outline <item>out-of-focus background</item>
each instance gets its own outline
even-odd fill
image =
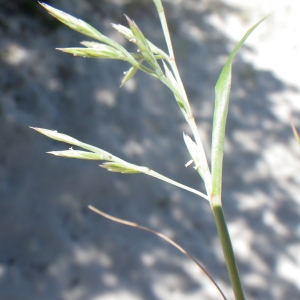
[[[184,256],[163,241],[147,233],[110,222],[87,209],[88,203],[117,217],[134,221],[162,232],[174,239],[205,265],[230,299],[232,294],[213,219],[207,202],[194,195],[144,175],[126,175],[110,173],[98,167],[98,162],[65,159],[47,155],[46,151],[69,148],[34,132],[29,126],[53,129],[104,149],[128,161],[148,167],[194,188],[203,190],[203,184],[193,169],[183,167],[189,159],[181,134],[189,131],[170,92],[159,82],[141,73],[122,88],[118,88],[124,72],[129,66],[122,62],[79,58],[56,51],[55,47],[78,46],[80,41],[89,39],[71,30],[48,15],[34,0],[0,1],[0,300],[119,300],[221,299],[207,278]],[[210,148],[212,115],[214,103],[214,85],[227,56],[247,29],[264,16],[270,14],[269,18],[257,28],[234,60],[233,81],[225,147],[223,202],[247,299],[300,299],[300,149],[293,136],[289,122],[289,115],[300,128],[300,26],[298,1],[170,0],[164,2],[179,67],[207,152]],[[151,0],[94,0],[76,1],[48,0],[49,4],[87,21],[102,32],[134,50],[111,26],[111,22],[125,24],[124,13],[135,20],[149,40],[166,49],[154,5]]]

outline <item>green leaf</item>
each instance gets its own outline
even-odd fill
[[[131,67],[127,72],[126,70],[125,75],[123,79],[122,80],[120,87],[121,87],[135,75],[138,69],[136,67]]]
[[[129,41],[136,44],[136,42],[135,37],[130,29],[120,24],[112,24],[113,29],[114,28],[121,34]],[[151,52],[153,52],[153,53],[161,56],[161,58],[168,60],[169,58],[167,54],[152,43],[148,40],[147,41],[147,42],[150,48]]]
[[[89,48],[81,48],[77,47],[67,48],[55,48],[58,50],[63,52],[72,54],[75,56],[80,56],[88,58],[99,58],[112,59],[127,60],[125,56],[119,51],[115,49],[114,48],[103,44],[98,44],[100,45],[96,48],[97,47]]]
[[[135,22],[126,16],[126,18],[129,24],[132,33],[134,37],[131,41],[137,45],[141,54],[142,54],[144,58],[149,64],[153,69],[157,75],[159,77],[163,75],[163,73],[158,63],[157,62],[153,52],[152,51],[148,42],[141,31],[138,27]]]
[[[151,51],[148,53],[146,50],[146,58],[152,67],[153,67],[154,71],[144,66],[140,63],[123,47],[121,45],[102,34],[93,27],[87,23],[68,14],[60,10],[54,8],[44,3],[40,3],[41,7],[42,6],[54,17],[74,30],[91,37],[104,43],[114,48],[121,53],[122,53],[123,57],[121,58],[117,55],[116,59],[120,59],[125,60],[131,64],[135,67],[152,76],[157,77],[162,74],[160,67],[156,61],[156,59]],[[90,49],[89,53],[84,53],[77,48],[75,55],[90,57],[95,57],[96,53]],[[160,56],[165,53],[162,51],[158,51]],[[68,51],[74,54],[71,49],[70,47]],[[140,31],[139,36],[141,37],[142,33]],[[142,45],[141,40],[137,41]],[[110,56],[104,58],[114,58]],[[115,54],[119,52],[115,52],[114,56]],[[147,40],[146,43],[144,46],[147,44]],[[67,52],[67,50],[64,51]]]
[[[105,158],[97,153],[83,151],[70,149],[69,150],[57,151],[53,151],[47,152],[47,153],[62,157],[69,158],[73,158],[89,160],[102,160]]]
[[[127,61],[138,68],[138,63],[130,54],[126,49],[116,42],[112,40],[106,36],[102,34],[92,26],[82,20],[76,18],[62,11],[52,7],[44,3],[39,2],[40,5],[46,9],[49,13],[51,15],[74,30],[100,41],[113,47],[121,52],[125,56]]]
[[[55,130],[51,130],[42,128],[30,127],[30,128],[35,130],[44,135],[52,139],[67,143],[72,145],[79,146],[80,143],[81,142],[67,135],[60,133],[59,133]]]
[[[128,174],[141,173],[139,167],[131,164],[123,164],[116,162],[109,162],[101,164],[100,167],[104,168],[111,172],[125,173]]]
[[[181,184],[166,177],[146,167],[138,166],[127,162],[103,150],[93,146],[81,142],[67,135],[60,133],[56,131],[46,129],[30,127],[31,128],[48,137],[58,141],[63,142],[86,149],[93,152],[89,152],[71,149],[62,151],[52,151],[48,153],[58,156],[72,158],[85,159],[98,160],[102,160],[109,161],[101,165],[101,167],[105,168],[109,171],[113,172],[117,172],[130,174],[137,173],[143,173],[149,176],[151,176],[169,183],[196,194],[208,200],[208,197],[204,194],[198,191]]]
[[[61,22],[68,26],[72,29],[90,37],[97,39],[101,39],[103,35],[93,27],[87,23],[64,12],[44,3],[40,2],[38,3],[47,10],[50,15],[57,19]]]
[[[248,37],[253,31],[265,18],[263,19],[250,28],[243,37],[234,48],[224,66],[221,72],[215,88],[215,105],[213,125],[212,140],[212,153],[211,157],[212,161],[212,195],[221,196],[222,172],[223,152],[225,132],[226,123],[228,108],[230,91],[231,83],[231,75],[232,61],[234,57],[239,49],[243,44]]]
[[[94,49],[94,50],[99,52],[99,54],[103,55],[103,58],[116,59],[127,60],[126,56],[124,55],[122,51],[118,50],[111,46],[101,43],[89,41],[83,41],[79,43],[83,45],[89,49]]]
[[[51,130],[42,128],[30,127],[31,128],[44,135],[52,139],[62,142],[88,150],[98,154],[102,161],[103,160],[111,161],[115,159],[115,157],[111,154],[101,149],[88,144],[84,143],[65,134],[60,133],[55,130]]]
[[[114,23],[111,24],[114,29],[115,29],[121,34],[128,40],[132,42],[133,42],[133,38],[134,40],[135,38],[131,30],[131,29],[120,24],[112,24]]]

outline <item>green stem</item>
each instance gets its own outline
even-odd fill
[[[166,18],[161,0],[153,0],[155,5],[158,12],[162,27],[165,38],[167,44],[169,55],[171,59],[171,60],[175,58],[174,57],[173,49],[170,36],[169,31],[167,24]]]
[[[220,203],[212,204],[212,208],[219,236],[223,251],[224,256],[232,286],[235,297],[236,300],[246,300],[243,291],[242,285],[241,283],[237,266],[231,241],[222,207],[220,201],[216,201]]]
[[[156,178],[169,183],[180,188],[188,191],[195,194],[200,196],[209,201],[208,198],[208,196],[201,192],[189,187],[175,181],[156,172],[147,168],[148,169],[146,172],[142,172],[148,175]]]
[[[157,9],[161,23],[165,39],[167,44],[169,55],[167,59],[171,67],[180,90],[183,99],[189,110],[188,115],[185,115],[186,120],[193,134],[196,143],[198,147],[200,152],[203,153],[203,158],[204,156],[206,161],[205,164],[205,171],[208,175],[210,173],[204,149],[195,120],[192,114],[188,98],[177,66],[175,59],[172,43],[164,11],[161,0],[153,0]],[[209,182],[205,182],[206,187],[208,195],[211,191],[211,183],[209,179]],[[177,93],[170,87],[169,87],[175,95]]]

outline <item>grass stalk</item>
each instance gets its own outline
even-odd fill
[[[221,198],[222,192],[223,157],[224,153],[224,147],[225,133],[228,109],[232,75],[232,62],[234,57],[247,38],[253,31],[265,18],[264,18],[250,28],[234,48],[226,62],[221,72],[215,88],[215,105],[213,122],[212,141],[212,159],[211,163],[212,179],[212,188],[210,200],[223,252],[229,275],[236,300],[241,300],[245,299],[232,246],[223,211]]]
[[[215,88],[215,105],[213,123],[211,154],[211,170],[210,170],[199,133],[175,59],[173,48],[164,10],[161,0],[153,0],[158,12],[168,50],[167,54],[147,40],[134,21],[126,17],[130,28],[114,24],[112,25],[131,42],[135,43],[140,50],[138,54],[130,53],[120,45],[107,37],[88,24],[48,5],[40,3],[50,14],[74,30],[104,43],[86,42],[81,43],[88,48],[60,48],[59,50],[78,56],[91,57],[100,57],[110,59],[122,59],[132,65],[122,81],[122,86],[139,70],[157,78],[171,90],[191,130],[194,140],[184,133],[184,141],[192,159],[187,165],[194,162],[194,167],[202,178],[205,184],[207,195],[170,179],[146,167],[138,166],[127,162],[99,148],[81,142],[67,135],[41,128],[32,128],[50,138],[90,151],[73,150],[71,146],[70,150],[60,151],[51,151],[50,153],[59,156],[72,158],[107,161],[100,166],[110,171],[129,174],[138,173],[143,173],[174,185],[204,198],[210,202],[230,279],[236,300],[244,300],[245,298],[223,210],[222,205],[222,172],[225,132],[230,93],[232,61],[235,55],[250,34],[264,19],[259,22],[249,29],[232,51],[221,72]],[[163,59],[164,71],[156,60]],[[294,135],[299,139],[297,132],[293,126]],[[150,68],[143,65],[144,61],[148,62]],[[142,226],[138,225],[139,228],[150,231]]]
[[[187,122],[191,130],[197,145],[201,154],[205,161],[203,164],[206,173],[210,173],[205,153],[204,149],[194,117],[192,113],[187,95],[177,66],[173,49],[171,37],[169,31],[165,14],[163,6],[161,0],[153,0],[155,4],[160,20],[167,46],[169,54],[169,58],[168,61],[171,67],[178,85],[182,96],[184,101],[189,108],[188,113],[184,115]],[[205,182],[206,187],[208,195],[210,192],[210,183]]]
[[[230,236],[228,230],[223,210],[222,205],[218,204],[212,205],[212,209],[217,229],[222,248],[223,253],[228,272],[232,286],[235,297],[236,300],[245,300],[245,298],[241,281],[239,274],[233,249]]]

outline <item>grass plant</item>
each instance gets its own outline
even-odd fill
[[[207,159],[192,111],[177,66],[165,15],[161,0],[153,0],[159,16],[168,51],[167,53],[157,47],[152,42],[148,41],[135,22],[126,16],[128,27],[117,24],[111,25],[130,42],[136,45],[138,53],[128,52],[124,47],[101,33],[87,23],[68,14],[44,3],[40,3],[52,16],[71,28],[95,40],[80,42],[84,47],[64,48],[58,48],[58,50],[77,56],[92,58],[100,58],[122,60],[128,62],[130,66],[121,83],[121,87],[135,75],[138,70],[158,79],[171,90],[181,112],[192,132],[192,138],[184,133],[183,138],[191,159],[185,166],[192,164],[204,182],[206,191],[202,192],[191,188],[162,175],[147,167],[139,166],[123,160],[101,149],[85,143],[57,131],[31,127],[40,133],[52,139],[69,144],[72,148],[62,151],[52,151],[48,153],[62,157],[104,161],[100,166],[110,171],[128,174],[143,173],[169,183],[193,193],[205,199],[210,205],[215,221],[234,295],[236,300],[241,300],[245,298],[223,210],[222,203],[222,173],[225,131],[231,83],[231,72],[233,58],[250,34],[264,20],[260,21],[248,30],[232,51],[221,72],[215,87],[215,105],[213,123],[211,153],[211,166],[210,168]],[[90,206],[92,210],[114,221],[127,225],[150,231],[168,241],[189,257],[202,269],[204,268],[176,243],[165,236],[141,225],[115,218],[104,213]],[[222,291],[218,288],[223,298],[227,299]],[[212,278],[213,283],[218,287]]]

